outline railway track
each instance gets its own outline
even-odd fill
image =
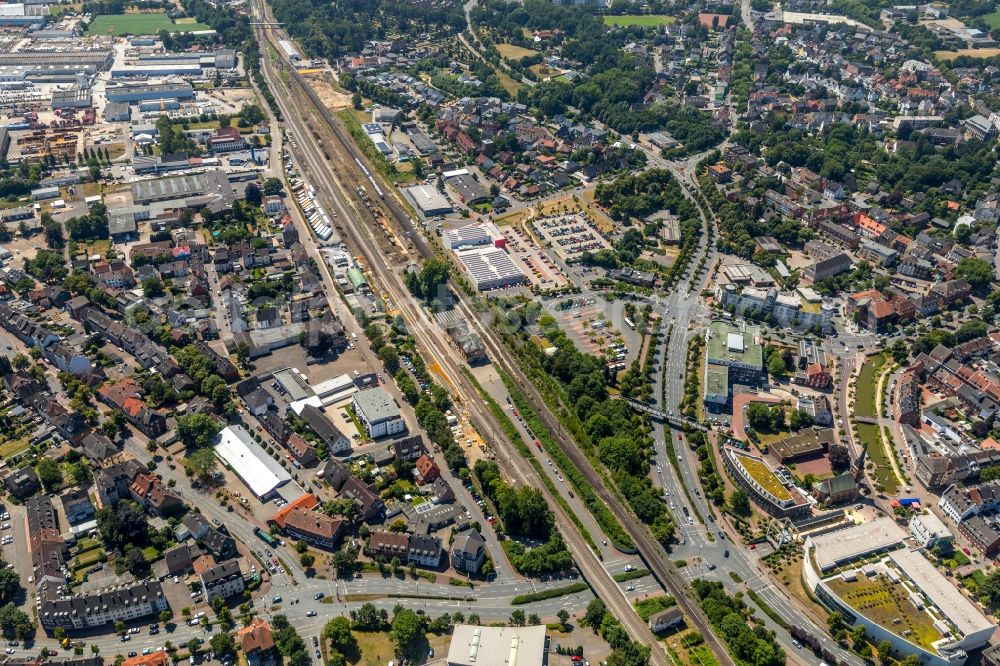
[[[333,176],[332,170],[345,170],[359,181],[367,176],[361,169],[353,169],[355,160],[360,166],[363,156],[302,76],[287,64],[290,94],[304,96],[311,106],[310,115],[316,116],[337,140],[319,147],[313,136],[315,128],[307,123],[300,110],[286,96],[276,95],[287,122],[297,136],[313,181],[328,203],[343,214],[338,229],[346,243],[367,259],[369,269],[389,295],[423,349],[429,351],[453,384],[460,402],[469,410],[471,419],[481,433],[504,431],[483,403],[475,398],[476,390],[461,371],[465,361],[456,361],[456,351],[443,337],[443,333],[424,308],[415,303],[373,232],[374,217],[365,205],[356,206],[357,194]],[[457,290],[458,305],[489,348],[491,358],[517,381],[566,452],[632,536],[651,571],[672,592],[694,626],[701,631],[723,665],[732,666],[731,657],[712,632],[700,609],[685,596],[684,585],[659,545],[605,485],[597,472],[567,436],[504,346]],[[500,435],[494,440],[504,472],[517,483],[539,488],[555,514],[557,525],[582,574],[633,639],[652,646],[659,644],[624,595],[562,509],[530,466],[516,464],[521,455]],[[390,192],[378,200],[385,205],[398,228],[418,255],[427,259],[435,254]],[[265,50],[262,60],[265,74],[271,86],[279,89],[279,78]],[[274,44],[274,26],[256,25],[260,42]],[[663,650],[653,649],[650,663],[665,666],[670,662]],[[260,17],[273,21],[263,0],[254,0]],[[332,279],[325,262],[321,262],[326,277]],[[335,161],[328,156],[331,150],[342,159]]]

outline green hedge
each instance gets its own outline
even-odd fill
[[[586,590],[589,586],[586,583],[578,582],[566,586],[527,594],[517,595],[512,600],[512,605],[522,605],[573,594]]]

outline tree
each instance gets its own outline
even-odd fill
[[[386,344],[379,348],[377,353],[380,360],[388,373],[395,374],[399,369],[399,359],[397,350],[394,346]]]
[[[358,549],[350,546],[345,546],[331,556],[331,565],[334,569],[338,578],[347,578],[352,577],[357,567]]]
[[[213,636],[210,642],[211,651],[213,652],[217,659],[224,659],[235,656],[236,650],[235,642],[232,636],[226,632],[219,632]]]
[[[267,196],[275,196],[280,194],[283,188],[282,181],[278,178],[274,177],[270,177],[265,179],[263,187],[263,194]]]
[[[787,373],[787,370],[785,362],[779,354],[772,354],[767,361],[767,368],[768,372],[772,377],[781,378],[785,377]]]
[[[351,632],[350,621],[345,617],[339,616],[330,620],[325,626],[323,630],[323,637],[329,641],[334,649],[339,652],[344,653],[352,652],[356,650],[357,642]]]
[[[20,578],[14,570],[5,568],[0,570],[0,605],[5,605],[8,603],[14,602],[22,590]]]
[[[149,277],[142,282],[142,287],[144,295],[148,298],[156,298],[164,295],[164,286],[161,280],[156,277]]]
[[[314,564],[315,560],[315,556],[310,553],[306,552],[300,555],[299,559],[300,563],[303,567],[308,569]]]
[[[110,507],[103,507],[97,511],[96,516],[98,529],[105,545],[120,552],[124,552],[125,546],[131,544],[138,546],[146,544],[148,540],[148,520],[143,510],[132,501],[123,500]]]
[[[592,628],[594,633],[598,633],[604,618],[607,612],[606,607],[603,601],[599,599],[593,599],[588,605],[581,623]]]
[[[884,664],[888,662],[892,652],[892,643],[888,640],[884,640],[878,643],[877,649],[879,660]]]
[[[560,609],[558,613],[557,612],[557,617],[560,623],[561,630],[565,633],[570,614],[566,609]]]
[[[183,463],[186,472],[201,483],[206,484],[211,483],[218,468],[218,461],[213,449],[209,447],[205,447],[188,452],[184,459]]]
[[[245,198],[248,203],[254,206],[260,206],[263,200],[262,193],[259,187],[254,183],[249,183],[245,189]]]
[[[382,629],[383,623],[378,610],[373,603],[366,602],[356,611],[352,612],[353,628],[362,631],[377,631]]]
[[[219,432],[220,424],[215,418],[207,414],[200,413],[187,416],[181,416],[177,418],[177,438],[190,449],[200,449],[208,446]]]
[[[355,91],[352,96],[352,105],[355,110],[361,110],[363,105],[363,100],[360,92]]]
[[[965,279],[976,290],[981,290],[988,286],[992,281],[993,273],[992,268],[988,262],[977,257],[967,257],[959,260],[954,273],[955,279]]]
[[[734,514],[743,517],[747,517],[751,515],[751,507],[749,497],[746,491],[737,488],[730,496],[730,505]]]
[[[419,286],[419,294],[425,299],[429,301],[439,296],[439,289],[447,283],[448,278],[450,271],[450,265],[446,261],[438,259],[430,259],[424,263],[419,274],[417,282]]]
[[[65,241],[62,224],[53,219],[48,213],[42,215],[41,220],[45,241],[47,246],[52,249],[62,249],[65,245]]]
[[[63,480],[63,475],[59,464],[48,458],[44,458],[39,463],[36,469],[39,479],[47,492],[51,492],[59,488]]]
[[[0,631],[4,638],[23,640],[34,635],[35,628],[30,617],[11,603],[0,606]]]
[[[159,615],[159,621],[164,624],[168,623],[173,617],[173,613],[169,610],[162,610]]]
[[[415,658],[417,649],[420,641],[423,637],[424,630],[422,618],[412,610],[403,608],[394,613],[392,624],[389,636],[396,646],[397,653],[405,657]]]
[[[187,648],[189,652],[193,657],[197,655],[203,643],[202,639],[196,637],[192,637],[187,643]]]

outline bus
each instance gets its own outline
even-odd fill
[[[627,327],[634,330],[635,328],[635,324],[630,318],[626,317],[624,319],[624,323],[625,323]]]
[[[273,548],[278,546],[280,542],[268,533],[262,530],[258,526],[253,529],[253,534],[259,538],[271,547]]]

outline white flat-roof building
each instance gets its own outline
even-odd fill
[[[467,625],[456,625],[454,630],[447,657],[447,666],[484,666],[488,664],[502,664],[506,666],[536,666],[545,662],[545,626],[509,627],[491,627]]]
[[[406,424],[397,405],[385,390],[380,387],[376,387],[355,393],[352,398],[352,406],[358,418],[371,438],[375,439],[400,433],[406,431]]]
[[[357,391],[357,388],[351,376],[346,373],[311,386],[316,395],[321,401],[324,406],[333,402],[345,399]]]
[[[469,249],[455,252],[456,257],[463,267],[468,276],[479,291],[505,288],[524,283],[525,275],[504,249],[492,246]]]
[[[255,496],[261,500],[292,479],[290,473],[260,447],[242,426],[235,425],[224,428],[220,433],[219,442],[215,447],[216,455],[235,472]]]
[[[458,228],[445,230],[442,234],[442,241],[446,249],[451,250],[475,246],[491,245],[493,241],[487,229],[484,225],[476,224],[470,224]]]
[[[439,192],[434,187],[424,186],[413,186],[405,190],[416,206],[425,217],[433,217],[439,215],[444,215],[453,212],[453,207],[446,197]]]
[[[805,544],[807,552],[814,546],[813,556],[820,570],[825,572],[867,555],[892,548],[905,540],[908,534],[890,518],[882,517],[868,522],[814,537],[810,537]]]
[[[916,515],[911,518],[908,525],[911,532],[921,546],[925,548],[933,548],[939,541],[950,541],[954,536],[941,519],[934,514],[930,513]]]

